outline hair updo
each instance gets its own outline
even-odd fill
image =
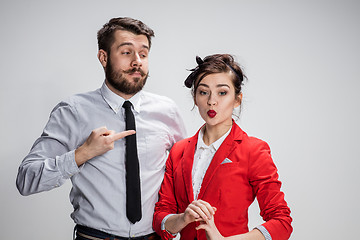
[[[241,88],[243,84],[244,78],[246,78],[239,64],[234,61],[234,57],[229,54],[213,54],[215,55],[210,55],[206,57],[202,60],[201,58],[197,56],[196,59],[198,66],[189,71],[192,71],[184,82],[185,86],[192,89],[192,94],[194,97],[197,89],[202,79],[211,74],[220,73],[224,73],[228,72],[231,73],[231,79],[233,83],[235,91],[235,96],[238,96],[241,92]]]

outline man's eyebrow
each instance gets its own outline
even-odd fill
[[[123,46],[134,46],[134,44],[130,42],[123,42],[125,43],[121,43],[118,47],[119,48]],[[148,49],[150,48],[146,45],[142,45],[143,48]]]

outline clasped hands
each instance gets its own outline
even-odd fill
[[[188,206],[185,211],[183,215],[183,219],[186,224],[188,224],[195,221],[195,222],[199,222],[201,224],[195,229],[197,230],[202,229],[206,231],[206,235],[208,240],[218,240],[225,239],[220,233],[217,228],[214,221],[214,216],[217,209],[209,204],[208,202],[201,200],[196,200],[191,203]]]

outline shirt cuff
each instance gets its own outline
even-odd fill
[[[264,226],[260,225],[261,226],[257,226],[256,229],[258,229],[264,236],[266,240],[272,240],[270,233],[268,231]]]
[[[75,174],[79,172],[79,169],[75,161],[75,150],[70,151],[60,156],[57,156],[56,159],[56,163],[61,174],[62,174],[63,178],[67,179],[71,177]]]
[[[169,238],[169,233],[171,236],[171,238],[175,238],[178,234],[179,233],[173,234],[169,232],[165,229],[165,223],[167,219],[173,215],[176,215],[174,214],[169,214],[167,215],[163,218],[163,219],[161,223],[161,229],[162,231],[168,233],[166,234]]]

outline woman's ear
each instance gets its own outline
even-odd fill
[[[195,107],[196,106],[198,106],[197,103],[195,94],[197,93],[195,93],[193,97]]]
[[[104,69],[105,67],[106,69],[107,61],[107,52],[102,49],[101,48],[98,52],[98,55],[97,55],[100,62]]]
[[[241,93],[238,95],[237,96],[235,100],[234,108],[236,108],[240,106],[242,102],[242,100],[243,94]]]

